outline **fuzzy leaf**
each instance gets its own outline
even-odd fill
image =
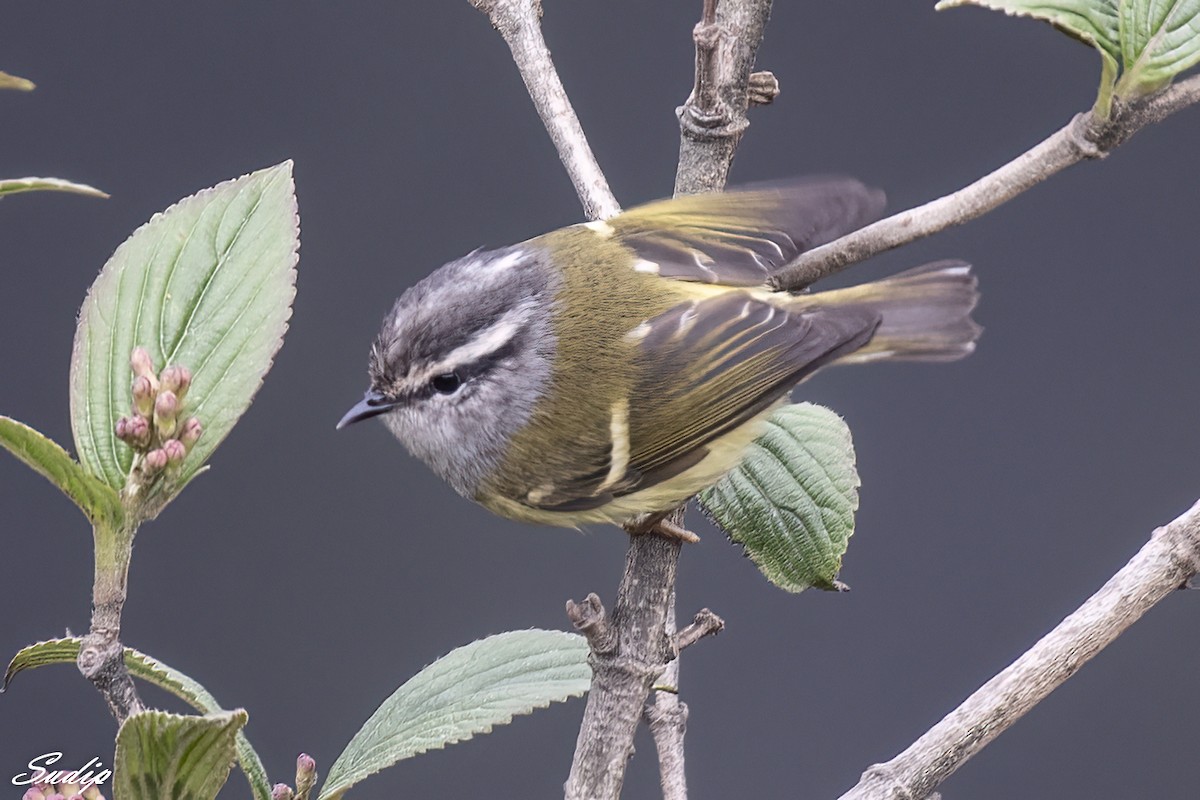
[[[320,798],[336,798],[364,778],[406,758],[464,740],[511,721],[513,717],[585,693],[591,678],[586,641],[579,635],[547,630],[526,630],[498,634],[455,649],[414,676],[388,698],[356,734],[330,770]]]
[[[0,179],[0,197],[16,193],[43,190],[74,193],[104,198],[109,198],[108,194],[92,186],[56,178],[27,177],[14,179]]]
[[[853,529],[860,482],[855,467],[855,456],[849,428],[834,412],[821,406],[805,403],[780,407],[770,417],[765,431],[751,446],[742,463],[699,497],[703,510],[736,542],[740,544],[769,580],[787,591],[798,592],[812,585],[824,589],[837,589],[835,581]]]
[[[0,71],[0,89],[12,89],[22,91],[31,91],[35,88],[35,84],[30,80],[16,76]]]
[[[115,488],[122,487],[132,464],[132,450],[116,438],[114,427],[118,418],[131,412],[129,356],[135,346],[145,347],[157,369],[176,364],[189,368],[194,376],[182,415],[199,417],[205,432],[178,470],[157,485],[157,508],[166,502],[197,472],[248,407],[280,345],[291,312],[298,244],[298,222],[289,161],[197,193],[155,216],[117,249],[94,283],[81,309],[73,352],[70,378],[72,425],[80,460],[86,469]]]
[[[65,494],[94,522],[101,519],[115,521],[121,518],[122,512],[119,497],[116,491],[84,470],[61,446],[32,428],[8,417],[0,416],[0,444],[20,460],[51,482]]]
[[[1129,99],[1150,94],[1163,88],[1179,73],[1200,63],[1200,0],[1122,0],[1120,12],[1121,39],[1124,73],[1117,85],[1117,96]]]
[[[150,710],[131,715],[122,725],[118,733],[114,763],[114,800],[213,800],[224,784],[234,760],[234,743],[236,735],[248,720],[244,710],[199,716],[185,716]]]
[[[126,667],[131,675],[167,691],[183,700],[200,712],[208,714],[218,713],[224,710],[210,693],[195,680],[139,651],[126,647],[124,653]],[[7,669],[0,687],[0,692],[7,690],[9,683],[21,671],[51,664],[75,663],[81,647],[81,640],[77,638],[65,638],[41,642],[25,648],[16,654]],[[239,765],[245,774],[255,800],[270,800],[271,787],[261,759],[240,730],[234,739]]]

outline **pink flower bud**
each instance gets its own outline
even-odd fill
[[[150,382],[155,392],[157,392],[158,386],[158,381],[149,353],[142,347],[135,347],[131,354],[130,365],[133,372],[136,376],[146,377]]]
[[[178,401],[174,393],[169,391],[164,391],[159,393],[154,405],[154,426],[159,435],[160,439],[166,439],[173,436],[177,428]]]
[[[45,795],[41,788],[35,785],[27,790],[23,795],[22,800],[45,800]]]
[[[189,452],[203,433],[203,427],[197,418],[191,416],[183,425],[178,437]]]
[[[85,800],[84,795],[77,793],[69,796],[66,800]]]
[[[68,800],[79,794],[80,790],[79,784],[71,782],[64,783],[60,783],[57,787],[58,792],[68,798]]]
[[[146,454],[143,461],[143,471],[150,476],[158,473],[165,469],[169,461],[167,454],[163,449],[155,449]]]
[[[148,420],[144,417],[136,415],[128,418],[123,417],[118,420],[116,427],[116,434],[117,438],[136,448],[145,447],[149,442],[150,431]]]
[[[192,382],[192,374],[187,368],[177,365],[165,368],[159,378],[163,389],[174,392],[181,404]]]
[[[46,795],[46,800],[67,800],[61,793],[56,792],[52,794]]]
[[[165,452],[169,463],[174,464],[178,464],[182,462],[187,454],[187,449],[179,440],[171,439],[163,443],[162,451]]]
[[[143,375],[138,375],[133,381],[131,389],[135,411],[144,416],[149,416],[153,410],[155,397],[155,389],[149,378]]]
[[[315,761],[311,756],[302,753],[297,759],[296,780],[296,793],[301,796],[307,796],[315,784],[317,779],[317,773]]]
[[[283,783],[278,783],[273,787],[271,795],[272,800],[293,800],[294,794],[290,786]]]

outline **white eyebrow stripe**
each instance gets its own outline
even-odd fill
[[[621,398],[613,403],[611,407],[610,436],[612,444],[610,469],[605,480],[596,490],[596,494],[603,492],[614,485],[624,477],[629,464],[631,448],[629,434],[629,406],[627,398]]]
[[[479,332],[469,341],[453,350],[437,362],[426,367],[418,373],[409,375],[405,382],[418,386],[437,375],[449,373],[458,367],[473,363],[499,350],[511,341],[527,320],[532,309],[532,304],[525,303],[509,310],[496,322]]]

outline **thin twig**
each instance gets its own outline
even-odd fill
[[[1200,500],[1185,513],[1153,533],[1148,543],[1092,597],[1001,673],[995,676],[902,753],[888,762],[870,767],[856,786],[842,796],[842,800],[918,800],[924,798],[961,765],[1059,686],[1157,603],[1200,573]]]
[[[596,160],[555,68],[541,31],[540,21],[542,8],[540,0],[469,0],[474,7],[484,12],[507,43],[534,105],[569,175],[589,219],[604,219],[620,213],[620,208]]]
[[[678,692],[680,663],[677,644],[675,594],[672,590],[668,605],[668,614],[664,632],[672,642],[675,656],[666,666],[656,683],[654,703],[645,707],[643,715],[654,741],[659,761],[660,784],[664,800],[687,800],[684,740],[688,715],[688,707],[680,698]]]
[[[828,244],[806,252],[772,278],[774,288],[796,291],[857,262],[948,228],[976,219],[1062,170],[1083,160],[1102,158],[1145,126],[1159,121],[1181,109],[1200,101],[1200,74],[1172,86],[1159,94],[1129,105],[1114,104],[1112,115],[1108,120],[1099,119],[1090,111],[1076,115],[1067,125],[1039,144],[1002,167],[958,191],[876,222]]]

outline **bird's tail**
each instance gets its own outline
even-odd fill
[[[882,320],[866,346],[837,359],[837,363],[862,363],[879,360],[951,361],[961,358],[972,352],[982,329],[969,316],[978,301],[977,282],[967,263],[959,261],[939,261],[908,270],[886,279],[847,288],[815,293],[799,298],[820,306],[857,306],[876,312]]]

